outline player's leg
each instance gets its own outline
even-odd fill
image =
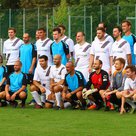
[[[21,107],[24,108],[25,107],[25,103],[27,98],[27,93],[24,91],[23,91],[18,94],[20,95],[18,95],[20,100],[22,100]]]
[[[1,100],[5,99],[4,100],[6,99],[6,93],[7,92],[4,91],[0,92],[0,107],[5,106],[7,105],[3,104],[6,102],[3,103]]]

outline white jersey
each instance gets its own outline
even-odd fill
[[[49,66],[45,69],[44,69],[40,66],[36,68],[35,71],[33,80],[40,82],[42,86],[49,90],[50,90],[50,80],[51,66]]]
[[[89,43],[85,42],[83,45],[77,44],[74,46],[75,54],[75,64],[77,69],[88,68],[89,66],[90,53],[91,45]]]
[[[134,53],[136,56],[136,42],[134,45]]]
[[[58,69],[56,66],[56,65],[51,66],[51,73],[50,78],[55,80],[54,81],[54,82],[58,82],[63,79],[65,79],[65,76],[67,72],[65,67],[62,63]]]
[[[132,80],[131,78],[126,78],[124,86],[124,90],[136,90],[136,77],[135,80]]]
[[[52,65],[53,63],[52,57],[50,53],[50,47],[53,41],[48,38],[44,39],[46,40],[42,40],[40,39],[36,41],[37,54],[37,58],[38,58],[43,55],[46,55],[48,58],[48,65]]]
[[[118,40],[120,41],[115,41],[112,45],[111,54],[109,55],[113,57],[113,60],[115,60],[115,59],[120,57],[126,60],[126,66],[128,64],[127,59],[127,55],[130,54],[131,54],[130,44],[125,40],[123,39]]]
[[[104,40],[105,41],[96,40],[92,42],[90,53],[92,55],[94,55],[94,59],[98,59],[102,61],[103,62],[102,69],[106,71],[109,71],[110,67],[110,57],[111,47],[112,43],[108,41]]]
[[[70,38],[66,36],[64,36],[61,40],[65,42],[69,47],[70,52],[73,52],[74,50],[74,41]]]
[[[14,64],[18,59],[19,61],[19,49],[22,44],[24,44],[24,42],[18,38],[16,37],[17,38],[12,39],[14,40],[8,39],[4,42],[3,53],[4,54],[6,54],[7,65],[14,65]]]
[[[113,36],[111,36],[106,33],[105,32],[104,38],[105,36],[105,40],[110,41],[112,44],[114,42],[113,38],[111,37]],[[97,36],[94,38],[94,42],[96,40],[99,40]]]

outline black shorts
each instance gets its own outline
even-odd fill
[[[6,91],[5,90],[5,85],[1,85],[3,86],[0,86],[0,92]]]
[[[17,94],[15,98],[15,100],[20,100],[19,94]],[[16,92],[13,92],[9,91],[9,95],[11,96]],[[27,97],[27,92],[26,94],[26,99]]]
[[[32,84],[33,80],[33,74],[25,74],[26,76],[27,84]]]
[[[76,95],[77,94],[73,94],[71,97],[71,99],[77,101],[78,99]],[[69,92],[73,92],[69,89],[68,90]]]
[[[14,73],[14,65],[6,65],[7,69],[7,73],[8,77],[13,71]]]

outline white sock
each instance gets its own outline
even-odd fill
[[[31,92],[32,95],[37,104],[42,106],[42,105],[39,95],[37,91],[35,91]]]
[[[45,93],[42,93],[40,97],[41,97],[41,102],[45,103],[46,96]]]
[[[59,92],[55,93],[55,94],[57,105],[58,106],[60,107],[61,101],[61,94],[62,93]]]
[[[71,103],[69,102],[64,102],[64,108],[67,108],[71,106]]]

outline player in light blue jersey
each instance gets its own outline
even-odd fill
[[[26,33],[23,35],[23,39],[24,43],[20,48],[19,57],[20,55],[20,61],[22,62],[22,66],[21,71],[26,74],[28,75],[28,83],[31,83],[33,78],[34,68],[35,70],[36,60],[37,54],[35,44],[34,46],[31,42],[30,44],[30,37],[28,33]]]
[[[60,28],[54,28],[53,31],[53,37],[54,41],[51,45],[51,53],[53,58],[55,55],[60,55],[62,58],[62,64],[65,65],[66,65],[67,62],[70,57],[69,50],[69,48],[67,44],[61,40],[61,32]]]
[[[131,28],[131,22],[129,20],[126,20],[122,21],[122,29],[124,33],[125,34],[122,38],[126,40],[130,45],[131,50],[132,62],[133,65],[136,65],[136,61],[135,58],[136,60],[134,53],[134,44],[136,41],[135,35],[133,33],[132,35]]]

